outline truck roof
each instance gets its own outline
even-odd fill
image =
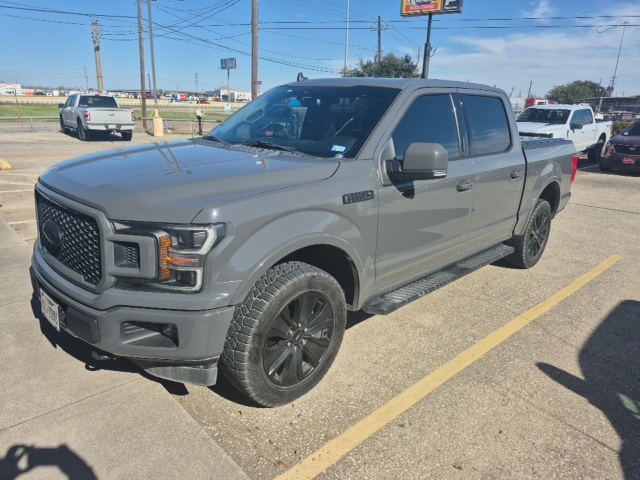
[[[384,78],[362,77],[345,77],[341,78],[331,78],[309,79],[302,82],[293,81],[283,85],[290,86],[300,86],[304,85],[313,86],[322,86],[341,87],[362,86],[381,87],[403,89],[407,87],[414,87],[449,88],[478,89],[502,93],[505,92],[501,89],[480,84],[465,82],[435,79],[407,78]]]
[[[528,108],[546,109],[553,110],[559,109],[570,110],[584,109],[587,108],[591,108],[591,106],[587,104],[569,105],[571,104],[552,104],[548,105],[534,105]]]

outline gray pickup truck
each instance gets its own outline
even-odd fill
[[[480,85],[435,80],[347,78],[295,82],[274,88],[243,108],[203,138],[135,147],[81,157],[50,168],[38,179],[35,195],[39,233],[33,254],[34,289],[44,317],[54,326],[92,345],[96,358],[126,357],[157,377],[208,386],[216,382],[219,367],[234,386],[260,405],[275,406],[290,402],[312,389],[331,367],[344,335],[347,310],[384,315],[467,273],[503,258],[517,267],[530,268],[538,262],[548,241],[552,218],[567,205],[577,165],[572,142],[560,139],[521,142],[507,95],[503,91]]]
[[[136,117],[132,109],[120,108],[115,98],[109,95],[93,94],[72,94],[64,104],[58,104],[60,111],[60,128],[63,133],[68,134],[70,130],[75,130],[81,141],[91,140],[96,134],[109,134],[113,132],[120,133],[124,141],[131,141],[134,129]]]

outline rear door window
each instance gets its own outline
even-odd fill
[[[470,151],[472,156],[488,155],[500,153],[509,149],[512,143],[507,114],[503,103],[500,98],[496,97],[477,95],[462,95],[465,114],[465,118],[470,145]]]

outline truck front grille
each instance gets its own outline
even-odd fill
[[[89,216],[52,202],[36,191],[36,199],[38,218],[38,229],[40,243],[47,252],[62,264],[82,276],[87,283],[96,285],[102,280],[100,237],[97,221]]]

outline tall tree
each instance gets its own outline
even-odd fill
[[[548,92],[547,97],[548,98],[562,104],[570,104],[595,102],[595,98],[606,96],[605,88],[598,84],[592,81],[575,81],[565,85],[555,86]]]
[[[358,67],[351,69],[343,69],[341,73],[343,77],[371,77],[394,78],[414,78],[418,77],[417,64],[412,61],[409,55],[402,57],[397,57],[392,53],[383,56],[380,62],[376,62],[369,60],[365,62],[361,58]]]

